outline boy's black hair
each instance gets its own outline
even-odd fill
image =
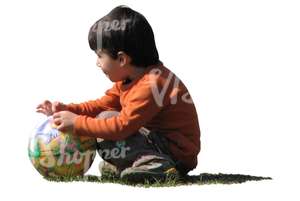
[[[151,26],[143,15],[135,11],[128,7],[124,6],[118,6],[111,11],[105,16],[96,22],[90,29],[88,38],[90,47],[93,51],[101,50],[109,54],[112,58],[116,59],[118,51],[123,51],[130,56],[132,60],[132,64],[138,67],[145,67],[159,63],[159,57],[157,49],[155,43],[154,35]]]

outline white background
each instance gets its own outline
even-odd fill
[[[300,195],[296,191],[299,187],[299,143],[300,97],[299,93],[300,61],[300,7],[297,1],[256,0],[246,1],[237,0],[223,1],[96,1],[18,1],[13,0],[0,2],[0,42],[1,134],[1,166],[0,177],[1,187],[0,200],[20,199],[43,200],[82,200],[86,199],[109,200],[140,200],[167,199],[171,200],[198,199],[213,200],[220,199],[229,200],[278,199],[295,200]],[[77,183],[53,183],[44,180],[33,167],[27,157],[27,145],[30,132],[39,117],[35,112],[35,106],[45,99],[58,100],[66,103],[83,101],[98,98],[112,85],[96,66],[96,56],[89,48],[87,40],[88,30],[93,23],[116,6],[123,4],[128,5],[146,16],[154,31],[161,60],[180,77],[190,90],[198,111],[202,134],[202,150],[199,156],[199,166],[191,174],[198,174],[202,172],[244,174],[273,177],[273,181],[251,182],[234,185],[213,185],[150,189],[136,188],[111,184]],[[97,164],[101,159],[97,159],[88,173],[98,175]]]

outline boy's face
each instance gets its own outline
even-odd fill
[[[104,74],[113,82],[121,81],[122,80],[126,79],[128,73],[126,69],[125,67],[124,69],[124,64],[122,60],[118,57],[117,59],[113,59],[111,56],[106,53],[102,51],[97,51],[97,57],[98,55],[97,61],[96,63],[98,67],[100,67]]]

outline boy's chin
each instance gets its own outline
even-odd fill
[[[122,81],[120,79],[110,78],[112,77],[107,76],[107,77],[111,82],[115,82]]]
[[[117,82],[125,80],[119,77],[109,76],[107,73],[106,76],[111,82]]]

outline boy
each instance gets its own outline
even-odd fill
[[[37,111],[48,115],[53,115],[54,122],[60,131],[72,130],[74,135],[97,137],[99,153],[104,160],[99,166],[102,176],[109,173],[126,180],[136,181],[164,179],[169,175],[177,175],[184,176],[197,165],[197,156],[200,150],[200,130],[196,110],[186,87],[176,76],[159,61],[159,57],[156,47],[152,28],[143,15],[125,6],[118,6],[91,27],[88,38],[90,47],[97,55],[97,65],[114,84],[112,88],[106,91],[105,95],[98,99],[78,104],[65,104],[58,102],[45,101],[37,107]]]

